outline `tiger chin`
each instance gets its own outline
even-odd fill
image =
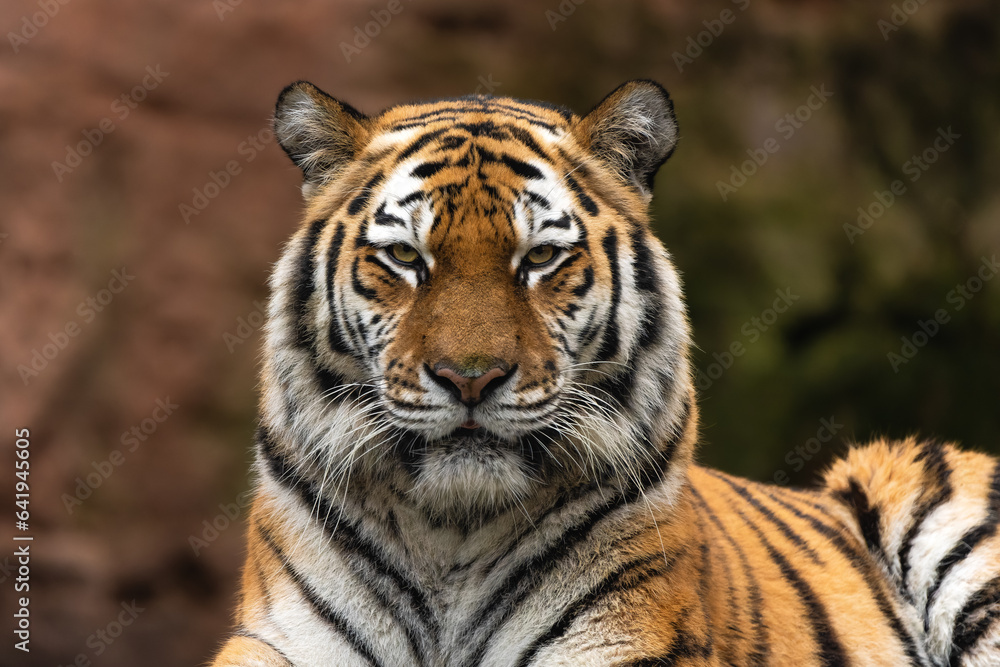
[[[265,344],[255,490],[236,626],[213,665],[473,666],[614,665],[1000,665],[1000,471],[994,458],[927,441],[876,442],[849,452],[814,490],[778,489],[696,466],[697,409],[689,359],[690,335],[678,276],[666,249],[650,232],[648,208],[655,174],[677,145],[678,128],[669,95],[656,82],[631,80],[582,116],[553,105],[504,97],[477,96],[404,104],[368,116],[301,81],[282,91],[273,117],[277,140],[302,173],[306,215],[273,272]]]

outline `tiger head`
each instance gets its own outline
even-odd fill
[[[347,486],[381,480],[418,506],[447,518],[489,512],[583,485],[638,485],[650,476],[679,475],[691,453],[684,446],[694,410],[687,358],[689,336],[677,273],[647,226],[653,176],[677,144],[677,126],[668,94],[656,83],[634,80],[621,86],[584,117],[550,105],[502,97],[478,96],[400,105],[368,117],[304,81],[288,86],[279,97],[274,122],[278,142],[304,174],[305,223],[287,247],[273,275],[264,369],[263,424],[312,474],[325,493],[348,492]]]

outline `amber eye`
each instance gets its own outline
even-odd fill
[[[556,248],[551,245],[541,245],[533,248],[527,253],[526,258],[529,263],[537,266],[546,264],[552,260],[556,253]]]
[[[393,259],[402,264],[414,264],[419,258],[419,253],[413,248],[406,244],[398,243],[390,247],[389,252]]]

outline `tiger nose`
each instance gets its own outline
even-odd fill
[[[483,371],[476,369],[463,369],[455,365],[445,362],[439,362],[432,368],[427,369],[431,379],[448,391],[458,400],[467,406],[471,407],[479,403],[501,386],[512,376],[516,366],[512,367],[503,362],[498,362],[487,370]]]

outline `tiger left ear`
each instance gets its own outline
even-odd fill
[[[669,94],[662,86],[650,80],[636,80],[624,83],[604,99],[573,128],[573,132],[579,142],[604,161],[624,180],[638,190],[647,200],[651,197],[655,174],[672,153],[678,140],[678,126]]]
[[[283,149],[304,174],[303,193],[308,198],[317,185],[335,176],[364,146],[368,138],[368,118],[352,107],[333,98],[309,82],[298,81],[285,88],[278,98],[273,122],[276,138]]]

